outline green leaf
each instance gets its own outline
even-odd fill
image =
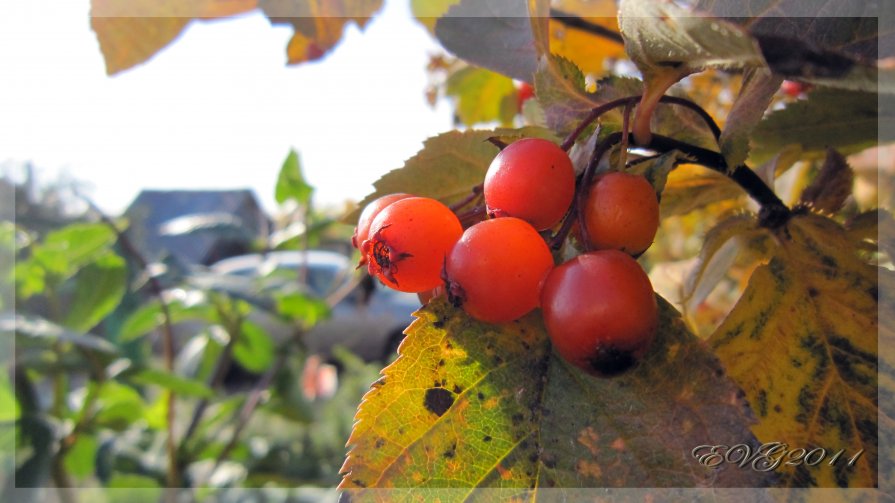
[[[276,308],[276,312],[281,316],[288,320],[299,321],[306,327],[311,327],[330,316],[330,308],[324,301],[299,293],[286,293],[275,295]]]
[[[446,83],[446,94],[455,98],[457,102],[455,109],[456,113],[463,124],[470,126],[480,123],[493,122],[499,122],[503,125],[510,124],[515,114],[515,110],[506,111],[502,105],[507,97],[512,97],[514,103],[516,90],[512,79],[483,68],[468,66],[450,75]]]
[[[347,216],[343,220],[356,222],[362,208],[374,200],[386,194],[401,192],[448,201],[467,196],[473,187],[482,183],[490,163],[499,151],[488,139],[495,136],[504,138],[508,141],[524,137],[538,137],[558,141],[551,131],[541,128],[528,127],[519,129],[507,129],[501,128],[490,130],[450,131],[425,140],[422,150],[406,161],[403,167],[387,173],[374,183],[375,191],[359,202],[359,209]]]
[[[731,170],[745,162],[748,156],[750,135],[756,126],[761,120],[773,97],[779,89],[783,79],[763,69],[751,69],[746,71],[740,91],[725,121],[725,125],[720,137],[721,151],[724,156],[728,166]]]
[[[895,140],[895,97],[861,92],[824,89],[818,89],[808,94],[808,99],[790,103],[786,108],[769,114],[755,129],[752,138],[752,161],[758,164],[790,145],[799,145],[804,152],[812,152],[817,155],[829,148],[834,148],[846,155],[878,144]]]
[[[42,318],[22,315],[13,315],[6,313],[0,316],[0,332],[15,332],[19,337],[16,342],[24,347],[33,346],[46,347],[58,341],[73,344],[84,350],[104,354],[108,356],[116,355],[118,351],[116,347],[103,338],[92,334],[75,332]]]
[[[811,213],[794,216],[776,236],[780,244],[769,263],[754,272],[744,293],[729,315],[711,337],[710,342],[730,375],[743,389],[760,421],[751,429],[761,442],[784,442],[792,447],[823,447],[828,453],[865,451],[852,467],[822,463],[815,467],[781,466],[776,471],[781,478],[781,485],[789,487],[874,487],[877,483],[877,421],[892,422],[878,407],[880,396],[889,396],[892,392],[878,387],[879,284],[877,276],[892,274],[863,262],[842,228],[834,221]]]
[[[117,307],[126,292],[127,272],[124,259],[112,253],[107,253],[98,257],[91,263],[80,270],[73,278],[76,293],[63,324],[76,331],[85,331],[95,326]]]
[[[530,82],[537,67],[538,57],[532,32],[527,2],[516,0],[492,0],[488,2],[482,2],[478,0],[463,0],[457,5],[452,6],[445,15],[437,20],[435,27],[435,34],[439,41],[448,51],[470,63],[486,68],[515,79]]]
[[[765,474],[735,468],[716,471],[700,466],[689,452],[697,445],[750,442],[749,413],[738,397],[738,389],[724,376],[716,359],[684,326],[677,313],[662,300],[659,334],[641,363],[629,372],[612,379],[592,378],[553,355],[538,312],[506,325],[477,323],[439,298],[417,312],[418,319],[409,327],[397,359],[367,393],[357,413],[340,489],[349,489],[362,500],[375,495],[364,493],[362,488],[422,488],[457,487],[469,491],[478,488],[585,487],[634,486],[638,487],[759,486]]]
[[[123,430],[131,426],[143,417],[146,406],[140,394],[133,388],[117,381],[108,381],[103,383],[98,393],[98,406],[94,421],[97,425],[117,431]]]
[[[18,402],[12,387],[12,381],[9,379],[8,372],[0,372],[0,423],[4,423],[14,421],[19,419],[21,414]]]
[[[105,486],[111,490],[105,492],[108,498],[109,503],[157,503],[162,497],[162,489],[158,481],[153,478],[142,475],[116,472],[111,477]]]
[[[214,393],[208,386],[201,382],[158,369],[144,369],[133,374],[130,379],[134,384],[152,385],[156,385],[178,394],[209,399],[214,397]]]
[[[152,300],[143,305],[127,317],[119,330],[118,337],[118,342],[129,342],[149,333],[163,325],[164,317],[160,302],[156,300]],[[173,302],[167,305],[173,323],[194,320],[216,323],[218,321],[213,308],[206,304],[185,305],[180,302]]]
[[[244,321],[241,326],[241,330],[236,343],[233,348],[233,357],[240,365],[251,372],[260,373],[266,370],[270,367],[274,360],[275,350],[274,344],[269,334],[261,327],[254,323]]]
[[[310,201],[313,189],[305,180],[302,171],[298,155],[294,149],[289,153],[282,166],[279,173],[275,191],[275,198],[278,203],[282,204],[291,199],[301,206],[307,205]]]
[[[644,176],[654,188],[657,195],[660,199],[666,185],[668,176],[672,170],[681,162],[686,159],[686,156],[677,150],[673,150],[648,161],[636,164],[628,172]]]
[[[95,469],[98,446],[97,440],[93,435],[82,434],[78,435],[76,441],[69,449],[66,454],[64,460],[64,466],[69,473],[77,478],[81,479],[85,478],[93,473]]]
[[[80,268],[93,261],[95,257],[113,245],[117,238],[113,230],[104,224],[73,224],[48,233],[44,240],[34,248],[32,259],[49,272],[64,279],[72,275]]]

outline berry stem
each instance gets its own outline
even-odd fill
[[[599,143],[595,147],[590,160],[581,178],[581,183],[577,190],[574,202],[576,218],[579,224],[579,227],[582,238],[582,244],[587,252],[590,249],[589,238],[585,222],[585,205],[596,170],[602,157],[616,144],[623,139],[626,135],[620,132],[610,134]]]
[[[467,206],[481,196],[483,189],[483,184],[479,184],[472,187],[471,192],[467,197],[449,206],[450,210],[456,213],[459,210]]]

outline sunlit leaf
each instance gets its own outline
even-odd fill
[[[305,181],[298,155],[294,149],[290,151],[281,168],[279,173],[275,191],[275,198],[278,203],[282,204],[291,199],[302,206],[308,204],[314,189]]]
[[[295,31],[287,46],[288,64],[296,64],[320,59],[338,44],[348,23],[353,22],[363,29],[370,19],[382,7],[382,0],[354,0],[337,2],[322,0],[258,0],[258,5],[273,24],[290,24]]]
[[[601,75],[607,70],[606,62],[625,56],[624,46],[620,38],[617,20],[617,6],[614,0],[589,1],[585,0],[561,0],[550,3],[552,14],[548,25],[550,53],[572,60],[585,74]],[[595,28],[591,29],[580,26],[582,22]],[[605,30],[605,35],[595,34],[595,32]]]
[[[830,219],[810,214],[802,214],[793,218],[777,235],[781,243],[770,262],[755,271],[745,292],[728,317],[709,339],[731,377],[740,384],[759,420],[752,430],[762,442],[784,442],[792,448],[822,447],[832,454],[842,449],[851,455],[864,448],[864,452],[851,468],[844,462],[836,464],[822,463],[816,466],[782,466],[777,469],[785,486],[873,487],[877,480],[877,420],[891,424],[892,418],[879,415],[878,400],[884,390],[878,388],[877,342],[879,285],[877,279],[878,269],[862,261],[841,227]]]
[[[699,465],[690,453],[695,445],[749,441],[749,416],[734,386],[725,378],[713,356],[684,327],[676,312],[662,301],[660,332],[652,349],[633,371],[612,379],[596,379],[570,366],[553,355],[538,312],[501,326],[478,323],[439,299],[420,310],[399,350],[400,357],[386,369],[361,404],[349,443],[350,451],[343,467],[342,489],[463,487],[468,488],[606,487],[610,486],[667,487],[760,485],[764,476],[748,470],[731,469],[711,470]],[[351,496],[376,497],[361,491]]]
[[[12,383],[7,373],[4,372],[0,374],[0,422],[9,422],[17,420],[20,416],[20,408],[12,387]]]
[[[439,17],[443,16],[451,6],[460,2],[460,0],[410,0],[411,10],[415,18],[428,29],[432,35],[435,35],[435,25]]]
[[[664,218],[675,215],[682,215],[716,202],[744,196],[743,190],[726,176],[696,165],[682,165],[670,173],[660,203],[660,213]]]
[[[96,0],[91,0],[91,26],[96,34],[105,60],[106,70],[109,76],[131,68],[148,60],[178,37],[185,27],[195,18],[214,18],[230,16],[254,9],[257,5],[257,0]]]
[[[41,347],[50,345],[56,342],[70,343],[84,350],[113,356],[118,351],[116,347],[101,337],[91,334],[75,332],[41,318],[32,316],[4,314],[0,316],[0,332],[15,332],[20,338],[16,340],[21,347],[36,346]]]
[[[359,208],[363,208],[372,201],[386,194],[402,192],[444,200],[466,196],[475,185],[482,184],[489,165],[500,150],[486,140],[492,137],[501,137],[509,141],[524,137],[538,137],[558,141],[551,131],[541,128],[528,127],[520,129],[497,129],[491,130],[453,131],[430,138],[424,142],[423,149],[406,161],[403,167],[387,173],[374,183],[375,191],[363,199],[359,204]],[[345,221],[356,221],[361,211],[358,210],[345,217]]]
[[[116,309],[125,293],[127,285],[127,271],[124,259],[112,253],[106,253],[96,257],[94,261],[80,270],[73,278],[76,293],[63,323],[67,327],[77,331],[85,331],[91,329]]]
[[[67,451],[64,460],[64,465],[67,471],[72,475],[78,478],[85,478],[93,473],[96,465],[96,456],[98,448],[98,441],[93,435],[79,434],[74,443]]]
[[[145,303],[125,319],[118,332],[118,341],[123,342],[129,342],[149,333],[161,326],[165,320],[159,300],[153,300]],[[197,320],[211,322],[217,322],[214,309],[206,304],[200,304],[187,306],[180,302],[172,302],[167,305],[172,323],[176,323],[189,320]]]
[[[455,111],[461,122],[467,125],[490,122],[498,122],[504,125],[510,124],[516,112],[515,107],[503,107],[504,101],[509,100],[515,106],[516,90],[512,79],[486,69],[468,66],[450,75],[446,83],[446,94],[456,99]]]
[[[123,430],[142,418],[146,406],[141,396],[135,389],[120,382],[114,380],[103,383],[98,393],[98,406],[94,420],[97,425],[115,430]]]
[[[846,155],[883,142],[895,141],[895,98],[887,95],[839,90],[819,89],[808,94],[808,99],[790,103],[786,108],[769,114],[755,129],[751,140],[753,149],[752,157],[757,163],[768,158],[789,145],[798,145],[806,152],[813,152],[817,155],[829,148],[834,148]]]
[[[39,245],[35,247],[33,259],[48,271],[63,278],[70,276],[81,267],[91,262],[99,252],[111,246],[116,240],[116,234],[106,224],[88,224],[80,223],[70,225],[63,228],[50,232]]]

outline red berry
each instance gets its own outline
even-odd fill
[[[360,216],[352,239],[352,245],[359,250],[363,243],[368,237],[370,225],[375,217],[386,207],[397,200],[412,197],[410,194],[400,193],[393,193],[381,197],[371,202],[365,207]]]
[[[587,236],[591,246],[597,249],[618,249],[633,255],[638,255],[647,249],[652,243],[659,226],[659,204],[654,188],[643,176],[617,172],[613,172],[598,176],[590,191],[584,207]]]
[[[519,84],[517,91],[517,106],[520,111],[523,109],[523,106],[526,101],[534,97],[534,90],[532,86],[525,82]]]
[[[488,220],[478,223],[467,229],[448,255],[445,268],[449,297],[471,316],[481,321],[492,323],[500,323],[512,321],[524,315],[538,306],[540,286],[545,276],[553,266],[552,255],[544,240],[530,224],[517,218],[507,217]]]
[[[631,256],[616,250],[605,250],[583,254],[553,269],[545,280],[541,295],[541,303],[546,328],[555,349],[568,362],[592,374],[606,376],[619,373],[630,367],[645,354],[655,334],[658,323],[658,306],[649,278],[637,262]]]
[[[810,85],[805,83],[789,80],[784,80],[781,85],[780,90],[781,92],[791,98],[797,98],[810,89]]]
[[[463,231],[458,219],[450,209],[434,199],[419,197],[410,197],[394,202],[383,209],[370,224],[370,236],[362,243],[361,250],[367,263],[369,273],[378,278],[386,285],[400,291],[416,293],[433,289],[442,283],[441,274],[446,254],[460,237]]]
[[[527,137],[510,144],[497,155],[490,165],[484,181],[484,195],[489,213],[493,216],[511,216],[526,220],[538,230],[548,229],[556,224],[567,211],[573,199],[575,188],[575,173],[569,156],[555,144],[547,140]]]

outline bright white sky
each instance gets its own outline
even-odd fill
[[[59,171],[88,182],[97,203],[112,214],[122,211],[142,188],[252,188],[268,211],[274,208],[273,194],[278,169],[292,146],[299,152],[306,177],[316,187],[315,203],[340,206],[345,200],[358,200],[372,190],[372,182],[417,152],[426,138],[451,128],[451,110],[442,102],[434,111],[424,100],[428,54],[438,52],[437,43],[411,17],[407,0],[390,0],[362,33],[352,24],[340,44],[324,61],[287,68],[284,51],[292,28],[272,25],[261,13],[237,19],[192,23],[178,40],[145,64],[110,78],[106,76],[97,41],[89,26],[89,0],[1,0],[0,13],[0,164],[34,161],[41,179],[52,180]]]

